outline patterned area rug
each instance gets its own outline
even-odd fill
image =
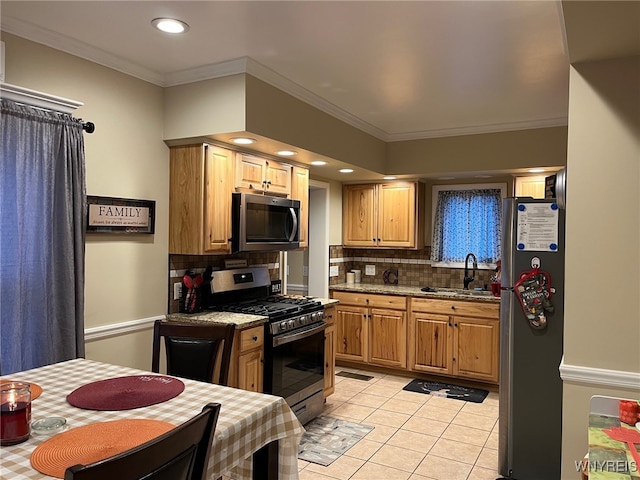
[[[300,445],[298,457],[299,459],[325,466],[329,465],[371,431],[374,427],[350,422],[343,420],[325,416],[321,416],[308,423],[305,427],[306,431],[303,435]]]
[[[418,379],[414,379],[402,389],[404,390],[428,394],[477,403],[482,403],[488,394],[487,390],[471,388],[455,385]]]

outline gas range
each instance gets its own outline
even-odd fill
[[[273,335],[281,334],[323,321],[324,315],[324,309],[322,303],[316,300],[306,297],[282,295],[273,295],[266,297],[242,302],[219,305],[216,309],[224,311],[265,316],[269,318],[269,332]]]
[[[209,309],[231,312],[264,316],[269,318],[268,332],[272,335],[278,335],[323,321],[324,316],[322,303],[312,298],[298,295],[270,294],[271,281],[267,269],[259,267],[217,271],[212,273],[211,280],[211,291]]]
[[[211,275],[211,294],[208,298],[207,308],[223,311],[259,315],[269,318],[265,326],[263,386],[264,392],[283,397],[303,425],[322,413],[325,363],[325,330],[327,325],[324,319],[324,308],[321,302],[310,297],[278,294],[279,289],[273,290],[268,270],[264,266],[232,270],[214,271]]]

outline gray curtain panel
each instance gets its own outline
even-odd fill
[[[84,301],[86,200],[84,146],[82,122],[68,115],[46,111],[3,99],[0,103],[1,154],[0,161],[0,373],[4,375],[23,370],[84,356]]]

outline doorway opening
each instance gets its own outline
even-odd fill
[[[307,249],[286,252],[286,292],[290,294],[306,295],[324,298],[329,298],[328,280],[329,276],[329,183],[310,180],[309,185],[309,212],[308,245]]]

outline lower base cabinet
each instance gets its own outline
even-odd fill
[[[332,296],[341,302],[336,306],[336,359],[361,362],[385,367],[406,368],[407,362],[407,352],[406,348],[407,338],[407,298],[401,296],[365,294],[335,291]]]
[[[263,325],[242,330],[236,330],[232,352],[232,358],[230,367],[229,386],[255,392],[263,392],[264,348],[264,326]]]
[[[366,364],[413,372],[421,372],[497,384],[499,375],[499,304],[492,302],[432,299],[427,298],[347,292],[334,290],[330,295],[341,302],[335,307],[335,330],[331,330],[332,340],[335,344],[335,357],[337,361]]]
[[[434,373],[479,380],[492,383],[498,383],[499,365],[499,305],[489,303],[421,299],[413,298],[411,303],[410,326],[410,337],[412,342],[409,348],[409,365],[410,369],[427,373]]]

